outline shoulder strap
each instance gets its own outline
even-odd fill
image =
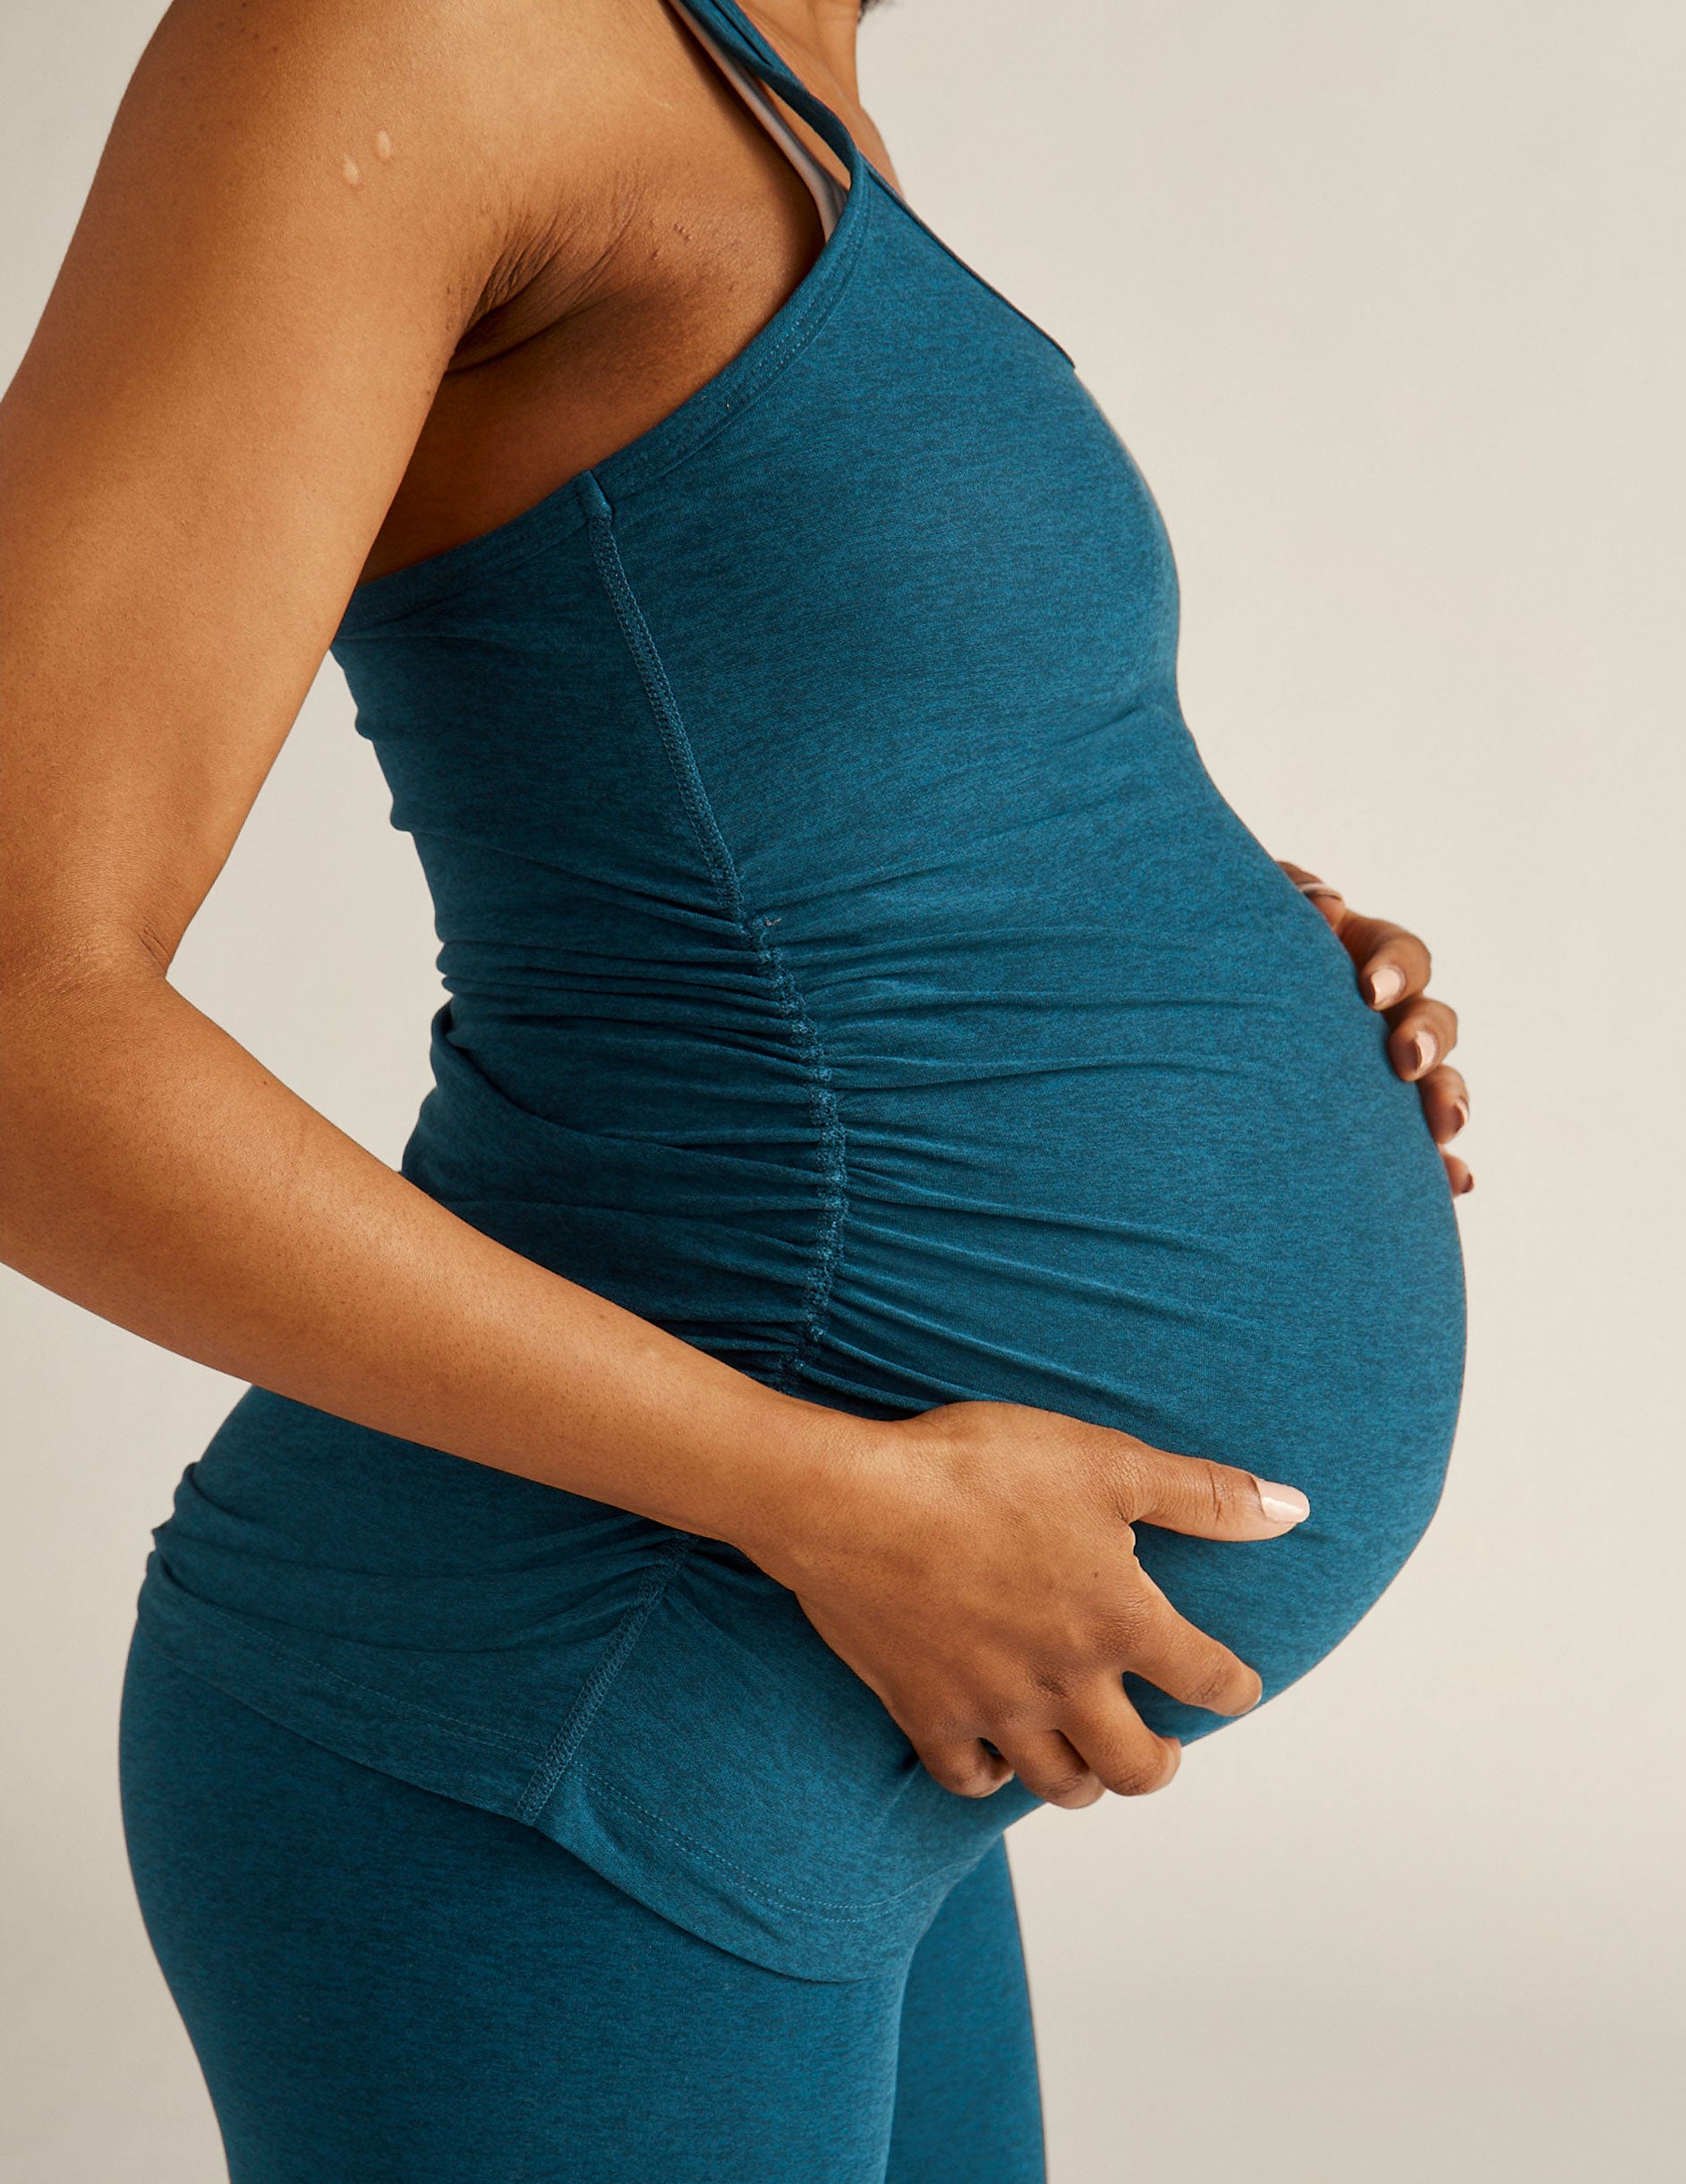
[[[678,0],[682,10],[706,35],[707,38],[752,77],[773,91],[836,152],[852,175],[856,172],[858,155],[848,131],[839,118],[803,84],[732,0]]]

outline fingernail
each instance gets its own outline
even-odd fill
[[[1468,1126],[1470,1117],[1469,1105],[1467,1098],[1460,1096],[1453,1101],[1453,1112],[1456,1118],[1456,1130],[1460,1132]]]
[[[1291,1486],[1256,1480],[1263,1512],[1271,1522],[1280,1523],[1299,1523],[1309,1514],[1310,1507],[1307,1497]]]
[[[1473,1190],[1475,1184],[1475,1179],[1472,1173],[1467,1173],[1455,1195],[1466,1195]]]
[[[1415,1034],[1410,1045],[1415,1059],[1415,1070],[1418,1074],[1424,1074],[1433,1066],[1438,1056],[1438,1043],[1431,1032],[1424,1030]]]
[[[1404,994],[1407,984],[1406,974],[1395,964],[1387,964],[1371,977],[1370,983],[1370,997],[1373,1007],[1385,1008],[1393,1004]]]

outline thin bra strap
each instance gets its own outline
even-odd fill
[[[859,179],[865,166],[845,124],[790,71],[772,47],[731,0],[672,0],[678,12],[694,27],[711,55],[729,59],[744,75],[775,93],[836,153],[853,180]]]
[[[683,0],[672,0],[676,9],[697,39],[801,177],[814,200],[823,236],[829,238],[837,225],[847,192],[796,135],[756,78],[747,73]]]

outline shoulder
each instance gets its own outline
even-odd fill
[[[334,102],[351,107],[371,92],[383,92],[430,111],[448,108],[467,128],[497,123],[511,106],[576,85],[587,107],[594,79],[613,77],[667,13],[659,0],[172,0],[148,45],[136,80],[159,76],[189,90],[208,73],[240,73],[268,110],[282,112]]]
[[[156,30],[128,91],[113,141],[153,166],[184,167],[183,188],[215,185],[228,167],[265,170],[279,189],[401,203],[404,218],[461,234],[473,256],[521,243],[530,226],[562,202],[583,210],[595,197],[613,198],[628,160],[628,121],[648,103],[645,77],[672,41],[672,25],[657,0],[175,0]]]

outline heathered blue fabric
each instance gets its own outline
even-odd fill
[[[1043,2184],[1035,2042],[1010,1879],[1001,1844],[950,1891],[907,1966],[847,1983],[799,1980],[745,1961],[655,1915],[534,1830],[346,1761],[181,1672],[140,1636],[125,1678],[122,1738],[123,1813],[130,1857],[148,1931],[204,2071],[226,2143],[230,2184]]]
[[[1176,691],[1177,584],[1166,534],[1141,476],[1057,347],[935,242],[723,0],[697,9],[722,41],[813,118],[847,158],[853,186],[839,227],[790,303],[729,367],[654,431],[492,533],[360,588],[335,645],[434,893],[448,1002],[404,1173],[480,1228],[777,1386],[867,1415],[898,1415],[963,1395],[1042,1404],[1298,1483],[1315,1514],[1284,1540],[1235,1547],[1144,1531],[1142,1559],[1180,1608],[1284,1687],[1340,1641],[1405,1561],[1438,1498],[1461,1380],[1462,1287],[1452,1216],[1438,1156],[1336,942],[1213,788],[1182,721]],[[664,1915],[773,1968],[823,1978],[866,1976],[903,1958],[946,1890],[1031,1802],[1017,1784],[982,1804],[949,1796],[784,1593],[734,1551],[252,1392],[184,1480],[142,1596],[155,1642],[234,1695],[345,1755],[534,1825]],[[1220,1724],[1143,1687],[1154,1726],[1191,1738]]]

